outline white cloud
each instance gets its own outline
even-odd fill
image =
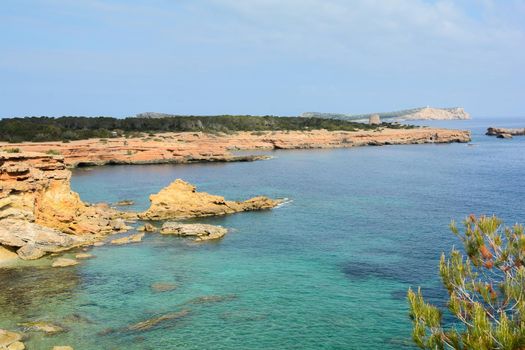
[[[236,13],[240,18],[238,32],[243,33],[244,39],[265,45],[269,50],[277,49],[282,52],[293,52],[310,55],[315,54],[338,57],[346,56],[351,58],[357,56],[368,59],[373,55],[389,56],[406,59],[413,55],[449,57],[453,60],[460,54],[466,58],[476,55],[483,59],[493,59],[505,52],[517,50],[523,51],[525,44],[524,25],[506,22],[506,16],[513,11],[523,11],[525,1],[515,1],[510,5],[495,4],[495,1],[473,2],[460,7],[461,2],[444,0],[429,2],[418,0],[356,0],[352,1],[338,0],[254,0],[248,1],[226,0],[210,0],[214,3],[223,6]],[[474,17],[468,13],[473,9],[482,14]],[[240,35],[236,33],[231,39],[238,40]],[[493,7],[498,7],[499,13]]]

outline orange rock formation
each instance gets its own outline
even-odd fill
[[[245,132],[217,135],[213,134],[184,132],[180,133],[164,133],[145,138],[116,138],[100,140],[96,139],[73,141],[69,143],[51,142],[13,144],[0,143],[0,148],[18,148],[24,151],[57,153],[63,155],[65,164],[70,167],[85,165],[166,163],[249,161],[264,158],[260,156],[233,156],[231,151],[244,150],[298,149],[313,148],[338,148],[371,145],[406,144],[464,142],[470,141],[469,131],[429,128],[399,129],[384,128],[379,131],[329,131],[323,130],[301,131]]]

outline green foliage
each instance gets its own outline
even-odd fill
[[[5,148],[3,149],[1,150],[7,153],[20,153],[20,149],[18,148]]]
[[[229,133],[241,131],[261,132],[266,131],[309,130],[324,129],[332,131],[337,130],[349,131],[364,130],[376,130],[378,126],[342,120],[319,118],[291,117],[263,116],[254,116],[244,115],[240,116],[226,115],[219,116],[171,116],[159,118],[134,117],[122,119],[107,117],[62,117],[58,118],[42,117],[12,118],[0,119],[0,141],[14,142],[33,141],[63,141],[93,138],[110,138],[122,135],[129,137],[140,137],[144,133],[154,137],[157,132],[184,132]],[[380,127],[395,128],[409,128],[409,126],[383,123]]]
[[[54,149],[50,149],[45,152],[45,153],[49,155],[59,155],[61,154],[60,151]]]
[[[459,250],[453,249],[448,259],[443,253],[440,262],[440,275],[449,295],[448,307],[451,314],[457,319],[457,323],[447,328],[443,327],[442,314],[438,308],[425,302],[420,289],[416,293],[409,288],[408,295],[411,317],[413,321],[413,339],[421,349],[479,349],[483,350],[500,349],[504,350],[525,349],[525,253],[525,241],[524,226],[516,225],[511,228],[503,227],[501,221],[495,217],[483,217],[477,218],[472,215],[464,221],[464,230],[460,231],[453,221],[450,226],[452,232],[462,240],[466,257]]]

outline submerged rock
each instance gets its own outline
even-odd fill
[[[138,214],[139,218],[146,220],[155,220],[185,218],[211,216],[230,214],[244,211],[269,209],[274,207],[283,202],[265,197],[256,197],[244,202],[228,201],[223,197],[209,194],[204,192],[197,192],[196,187],[180,179],[178,179],[158,193],[150,196],[151,205],[149,209],[142,213]]]
[[[117,202],[113,205],[118,206],[130,206],[134,204],[134,201],[132,200],[122,200]]]
[[[135,234],[128,236],[112,240],[111,243],[112,244],[116,245],[120,245],[132,243],[136,243],[141,242],[145,234],[143,233],[138,233],[140,234]]]
[[[9,346],[19,342],[22,338],[22,335],[18,333],[0,329],[0,349],[9,349]]]
[[[23,327],[27,330],[30,331],[42,332],[48,334],[53,334],[63,332],[66,330],[64,328],[58,325],[49,322],[39,321],[35,321],[33,322],[29,322],[19,323],[18,325]]]
[[[46,252],[40,249],[34,244],[27,244],[17,250],[17,253],[20,258],[24,260],[33,260],[38,259],[45,255],[47,253]]]
[[[175,290],[177,287],[177,285],[171,283],[163,282],[156,282],[158,283],[153,283],[150,287],[153,291],[158,292],[165,292]]]
[[[20,341],[17,341],[7,346],[6,350],[25,350],[26,348],[24,343]]]
[[[79,262],[78,261],[74,259],[62,258],[58,258],[54,260],[52,264],[52,267],[64,267],[73,266],[79,264]]]
[[[4,247],[0,245],[0,264],[7,263],[9,263],[17,260],[18,259],[18,255],[14,252],[9,249]]]
[[[221,226],[217,226],[205,224],[184,224],[177,222],[167,222],[163,224],[161,230],[161,234],[170,234],[180,236],[188,236],[195,237],[195,241],[203,241],[217,239],[221,238],[228,232],[227,229]]]
[[[185,309],[178,312],[172,312],[168,313],[152,318],[130,325],[126,329],[129,331],[144,331],[148,330],[157,325],[163,322],[171,320],[176,320],[182,318],[186,316],[190,313],[191,310]]]
[[[87,253],[79,253],[75,255],[75,258],[78,259],[89,259],[95,257],[91,254]]]
[[[199,304],[214,303],[228,301],[236,299],[238,297],[234,294],[229,294],[231,295],[214,295],[197,297],[188,301],[187,304]]]
[[[147,223],[142,226],[141,226],[136,230],[143,232],[156,232],[157,230],[157,228],[153,225],[149,223]]]

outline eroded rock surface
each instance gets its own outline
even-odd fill
[[[95,139],[72,141],[68,143],[56,142],[41,142],[14,144],[0,143],[0,147],[16,147],[24,151],[43,152],[52,150],[63,155],[67,165],[72,167],[89,165],[175,163],[249,161],[265,159],[269,157],[258,155],[238,156],[232,155],[231,150],[252,150],[284,148],[288,149],[309,148],[335,148],[361,146],[371,143],[382,144],[405,144],[463,142],[470,142],[470,135],[468,131],[433,128],[399,129],[382,128],[376,131],[329,131],[325,130],[293,131],[240,132],[225,134],[212,134],[199,132],[159,133],[149,138],[140,137],[134,138],[113,138],[105,140]],[[419,115],[415,119],[423,117]]]
[[[269,209],[274,207],[283,202],[279,200],[273,200],[266,197],[256,197],[243,202],[231,201],[227,201],[224,197],[196,191],[196,187],[180,179],[178,179],[158,193],[150,196],[151,205],[148,210],[138,215],[140,219],[152,220],[175,219],[223,215],[245,211]]]
[[[212,240],[221,238],[228,232],[226,228],[219,226],[204,224],[185,224],[177,222],[167,222],[163,224],[161,230],[161,234],[168,234],[180,236],[185,236],[194,237],[196,241],[201,241]]]
[[[512,138],[512,136],[521,136],[525,135],[525,128],[503,128],[489,127],[487,130],[486,135],[493,136],[501,136],[501,138]]]
[[[164,322],[172,320],[176,320],[184,317],[190,314],[190,310],[186,309],[176,312],[172,312],[160,315],[128,326],[127,329],[129,331],[145,331],[150,329]]]
[[[141,242],[145,234],[143,233],[138,233],[140,234],[135,234],[128,236],[112,240],[111,243],[112,244],[116,245],[120,245],[132,243],[137,243]]]
[[[63,157],[36,153],[10,153],[0,152],[0,219],[19,219],[35,223],[42,226],[56,229],[62,232],[78,235],[97,234],[109,233],[115,231],[116,220],[119,216],[117,211],[110,208],[106,205],[88,205],[82,202],[77,193],[73,192],[70,187],[71,172],[65,166]]]
[[[86,238],[64,233],[54,229],[49,228],[27,221],[12,219],[5,219],[0,222],[0,244],[6,246],[17,249],[17,253],[20,258],[26,260],[38,259],[47,253],[63,251],[86,243],[89,240]]]
[[[67,267],[77,265],[80,263],[78,261],[74,259],[64,258],[58,258],[54,260],[52,264],[52,267]]]
[[[19,323],[18,325],[23,327],[27,330],[29,331],[42,332],[48,334],[53,334],[62,332],[67,331],[61,326],[57,325],[50,322],[40,321],[33,321],[29,322]]]
[[[0,329],[0,349],[9,349],[10,346],[17,343],[18,342],[22,339],[22,335],[18,333]]]
[[[177,288],[177,285],[172,283],[166,282],[155,282],[157,283],[153,283],[150,287],[154,292],[166,292],[174,290]]]
[[[151,207],[143,213],[120,212],[105,204],[89,205],[81,201],[78,194],[72,191],[70,187],[71,174],[64,164],[64,159],[60,156],[35,153],[8,153],[0,151],[0,246],[3,260],[14,257],[12,253],[16,251],[18,257],[25,260],[37,259],[49,253],[55,253],[83,245],[97,244],[107,234],[125,232],[131,228],[125,220],[137,219],[150,220],[176,219],[231,214],[236,212],[269,209],[283,202],[265,197],[256,197],[243,202],[227,200],[223,197],[196,191],[196,187],[182,180],[177,180],[156,194],[150,195]],[[170,233],[185,236],[193,236],[198,241],[222,238],[228,230],[210,225],[190,225],[178,224],[176,228],[172,227]],[[123,244],[141,242],[144,232],[112,240],[111,244]],[[156,231],[156,226],[146,223],[139,230],[146,232]],[[167,225],[162,233],[169,233]]]
[[[0,265],[5,263],[9,263],[18,260],[18,255],[12,250],[4,247],[0,245]]]
[[[70,171],[65,167],[63,157],[36,153],[10,153],[0,152],[0,245],[16,249],[19,257],[26,260],[36,259],[50,252],[57,252],[91,242],[106,234],[125,231],[129,228],[122,218],[122,214],[106,205],[88,205],[81,201],[78,195],[70,189]]]

